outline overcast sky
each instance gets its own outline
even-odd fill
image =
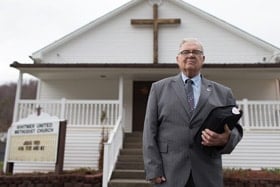
[[[12,82],[16,82],[18,78],[18,70],[8,67],[13,61],[17,61],[21,63],[32,63],[31,59],[28,57],[34,52],[77,29],[120,6],[130,1],[128,0],[0,0],[0,84]],[[193,5],[249,33],[280,48],[280,15],[279,10],[280,0],[183,0]]]

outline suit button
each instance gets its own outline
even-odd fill
[[[191,125],[190,124],[189,129],[192,129],[194,127]]]

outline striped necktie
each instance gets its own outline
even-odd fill
[[[194,96],[193,87],[192,88],[193,81],[191,79],[187,79],[185,82],[185,90],[187,95],[187,99],[188,107],[191,113],[192,114],[194,110],[195,106],[194,100]]]

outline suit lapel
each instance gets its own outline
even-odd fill
[[[187,103],[187,99],[184,87],[184,84],[182,80],[181,74],[178,74],[178,75],[174,77],[172,86],[173,86],[174,89],[176,94],[181,102],[181,105],[182,103],[184,109],[190,118],[194,118],[201,113],[199,112],[201,111],[208,100],[213,91],[213,87],[212,83],[208,80],[202,77],[201,82],[201,91],[198,103],[194,112],[192,116],[191,115],[189,109],[188,111]]]

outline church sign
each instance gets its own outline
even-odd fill
[[[56,117],[52,117],[45,113],[40,114],[39,116],[35,114],[23,119],[18,122],[13,124],[9,130],[9,142],[8,159],[7,157],[8,162],[28,161],[37,162],[37,161],[42,162],[56,162],[59,132],[59,119]]]

